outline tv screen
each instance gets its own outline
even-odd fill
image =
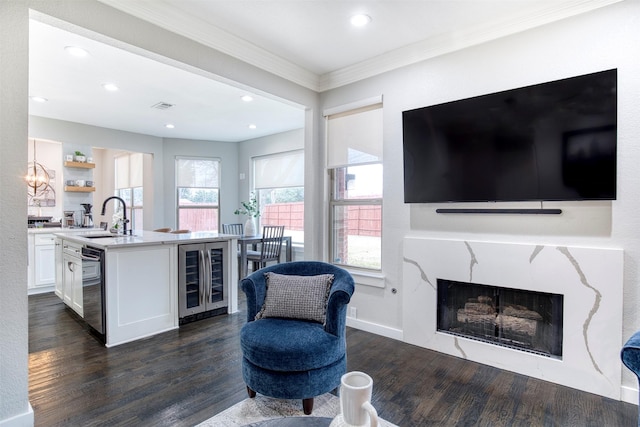
[[[616,193],[617,71],[615,69],[416,109],[403,112],[404,189],[406,203],[512,201],[615,200]]]

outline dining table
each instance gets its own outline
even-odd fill
[[[239,274],[239,280],[240,280],[248,275],[248,267],[247,254],[249,246],[252,250],[256,250],[257,246],[262,241],[262,235],[247,236],[243,235],[237,237],[240,255],[239,258],[239,265],[240,269]],[[292,261],[292,240],[291,236],[283,236],[283,244],[286,245],[285,250],[285,258],[286,262]]]

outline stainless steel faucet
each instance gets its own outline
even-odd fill
[[[107,202],[112,199],[116,199],[120,201],[122,203],[123,211],[123,234],[127,236],[127,225],[129,221],[127,218],[127,209],[125,201],[121,198],[117,196],[111,196],[104,200],[102,207],[101,215],[105,215]],[[129,230],[129,234],[131,234],[131,230]]]

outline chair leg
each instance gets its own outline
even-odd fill
[[[248,385],[247,387],[246,386],[247,390],[247,391],[250,398],[255,398],[256,394],[256,392],[252,390]]]
[[[314,398],[305,398],[307,399],[303,399],[302,404],[303,402],[303,411],[305,415],[311,415],[313,408],[314,402]]]

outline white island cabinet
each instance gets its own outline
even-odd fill
[[[226,285],[228,300],[227,313],[237,312],[237,260],[236,251],[237,241],[234,236],[208,232],[184,234],[172,234],[143,231],[135,232],[135,236],[114,236],[106,234],[98,237],[79,234],[73,235],[56,235],[65,243],[79,244],[104,251],[103,304],[106,329],[104,336],[105,345],[111,347],[175,329],[179,328],[178,291],[178,254],[180,245],[198,243],[215,243],[226,250],[225,268],[229,273]],[[89,314],[85,305],[84,315],[87,322]]]
[[[107,346],[116,345],[177,328],[178,327],[177,290],[177,258],[175,245],[159,245],[113,248],[107,248],[106,255],[105,282]]]

